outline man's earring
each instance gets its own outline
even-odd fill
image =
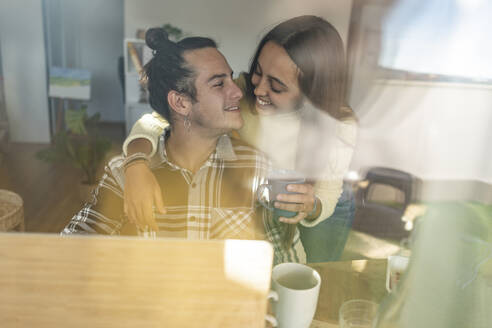
[[[189,118],[189,113],[186,117],[185,115],[184,122],[184,127],[188,133],[189,131],[190,133],[191,125],[191,120]]]

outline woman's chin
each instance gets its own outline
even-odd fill
[[[259,115],[267,116],[276,115],[286,114],[297,111],[294,109],[282,109],[272,106],[261,106],[257,104],[256,106],[256,110]]]
[[[263,115],[272,115],[276,113],[276,109],[272,106],[261,106],[257,104],[256,105],[256,110],[258,114]]]

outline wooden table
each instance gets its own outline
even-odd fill
[[[109,325],[121,327],[161,327],[163,322],[170,327],[263,327],[273,251],[268,243],[251,241],[220,241],[146,240],[135,238],[92,236],[75,236],[71,238],[53,235],[0,233],[0,327],[54,327],[63,322],[64,327],[105,327]],[[385,286],[386,260],[362,260],[356,261],[323,263],[310,265],[320,273],[322,281],[314,327],[337,327],[339,307],[344,301],[352,299],[368,299],[379,303],[386,293]]]
[[[110,327],[129,328],[144,327],[149,328],[172,327],[203,328],[230,327],[263,327],[269,288],[273,249],[267,242],[246,240],[208,241],[173,239],[144,239],[129,237],[85,236],[62,237],[57,235],[35,234],[0,233],[0,328],[22,328],[26,327],[47,328],[56,327],[79,328],[103,328]]]
[[[319,263],[309,264],[309,266],[317,270],[321,277],[321,286],[317,309],[315,316],[315,321],[311,327],[337,327],[339,307],[346,301],[353,299],[364,299],[373,301],[379,304],[387,294],[385,284],[387,259],[378,259],[376,260],[361,260]]]

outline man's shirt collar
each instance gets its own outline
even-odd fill
[[[226,133],[218,138],[215,151],[211,153],[204,165],[211,165],[218,161],[232,161],[237,160],[237,156],[234,150],[231,139]],[[160,137],[159,143],[161,162],[165,162],[174,167],[178,169],[182,169],[175,165],[174,163],[170,162],[167,156],[165,144],[166,138],[168,138],[170,131],[170,127],[166,127]]]

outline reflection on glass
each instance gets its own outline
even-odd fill
[[[14,52],[25,42],[19,32],[40,29],[24,19],[34,10],[44,30],[43,48],[33,46],[29,55],[38,58],[45,55],[49,64],[91,70],[94,86],[87,113],[102,112],[101,133],[115,141],[111,156],[121,153],[121,145],[134,122],[143,116],[143,125],[153,125],[152,108],[142,100],[138,78],[124,40],[135,39],[137,30],[170,23],[192,33],[217,38],[237,77],[248,68],[259,40],[278,23],[306,12],[318,15],[330,22],[339,33],[347,59],[346,108],[351,108],[357,118],[356,129],[339,133],[338,121],[317,113],[317,106],[306,100],[302,92],[291,99],[289,111],[282,117],[252,115],[257,131],[242,131],[250,143],[269,153],[276,166],[293,169],[300,168],[310,181],[324,181],[323,170],[328,167],[337,179],[326,179],[326,190],[337,190],[325,220],[315,227],[299,225],[301,243],[311,250],[306,261],[315,262],[386,259],[390,255],[411,253],[411,261],[397,291],[385,299],[381,307],[381,325],[398,322],[405,326],[480,327],[492,322],[487,307],[492,297],[490,265],[490,228],[485,221],[492,221],[492,166],[490,156],[492,110],[492,43],[490,39],[492,3],[484,0],[374,1],[365,0],[333,1],[321,9],[318,1],[307,1],[301,5],[290,0],[283,6],[261,2],[261,12],[254,6],[261,1],[231,5],[210,4],[205,8],[191,1],[148,2],[116,1],[82,3],[42,0],[37,12],[33,6],[18,14],[23,30],[4,17],[15,4],[0,3],[1,34],[0,39],[0,188],[15,192],[23,198],[27,231],[58,233],[84,204],[78,198],[79,174],[65,165],[49,165],[38,161],[34,154],[47,146],[37,144],[38,140],[8,139],[3,131],[25,131],[25,123],[37,107],[23,107],[15,100],[26,99],[43,90],[33,90],[15,81],[45,80],[46,76],[26,69],[11,71],[17,59],[26,60],[25,68],[30,58]],[[247,72],[257,77],[241,75],[242,92],[254,100],[253,111],[261,112],[277,94],[272,90],[256,104],[255,85],[272,89],[280,87],[275,79],[264,79],[270,73],[266,64]],[[258,56],[257,62],[280,62],[279,48],[273,57]],[[370,264],[357,263],[348,265],[354,272],[363,273]],[[313,114],[302,128],[297,117],[307,112]],[[331,143],[331,136],[340,133],[340,143]],[[142,47],[143,39],[134,42]]]

